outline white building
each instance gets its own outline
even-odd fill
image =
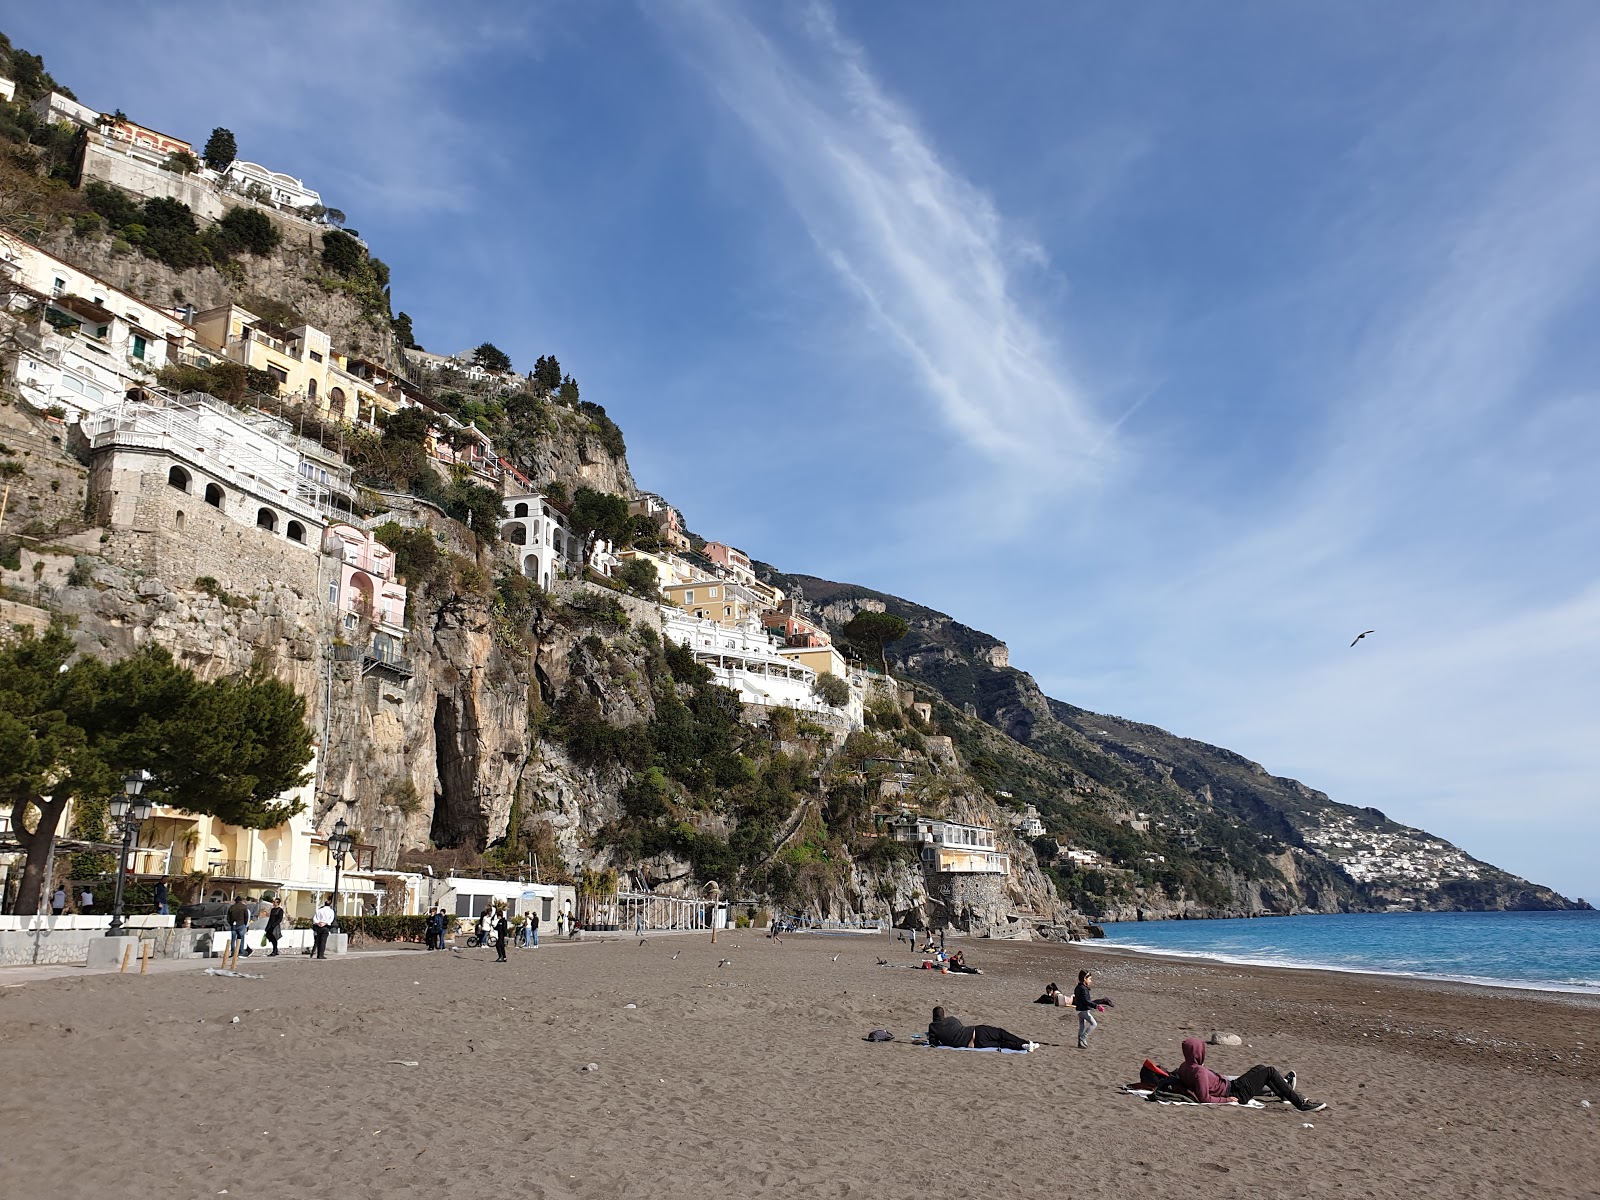
[[[0,99],[9,102],[13,102],[15,97],[15,84],[12,80],[0,77]]]
[[[58,92],[53,92],[33,103],[32,110],[40,119],[52,124],[68,122],[87,129],[95,129],[102,123],[102,114],[98,111],[80,103]]]
[[[1029,805],[1019,817],[1014,821],[1013,826],[1018,835],[1024,838],[1032,839],[1044,836],[1046,829],[1035,806]]]
[[[500,523],[500,536],[515,552],[519,572],[549,591],[565,569],[582,560],[582,541],[570,532],[565,523],[565,515],[549,498],[537,493],[526,493],[507,497],[502,506],[506,516]]]
[[[929,871],[984,874],[1008,874],[1010,869],[1010,855],[998,850],[995,831],[986,827],[905,814],[890,827],[895,841],[918,846],[923,866]]]
[[[301,180],[282,173],[273,172],[256,163],[236,159],[227,166],[223,178],[228,187],[240,192],[248,192],[252,185],[265,190],[271,203],[293,209],[313,207],[321,204],[320,194],[304,185]]]
[[[193,335],[176,316],[141,300],[23,241],[0,238],[0,272],[13,319],[21,323],[20,335],[7,349],[5,367],[24,399],[41,409],[59,405],[73,418],[119,403],[127,391],[152,379],[155,373],[175,359]]]
[[[853,703],[842,709],[830,706],[813,694],[817,672],[784,656],[781,645],[754,622],[733,625],[695,616],[677,607],[663,604],[661,609],[663,637],[690,649],[696,661],[712,670],[715,683],[736,691],[744,704],[786,708],[845,721],[851,729],[862,729],[864,722],[859,698],[852,694]]]

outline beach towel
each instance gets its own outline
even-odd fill
[[[1263,1109],[1267,1107],[1262,1101],[1253,1099],[1247,1102],[1238,1102],[1231,1104],[1204,1104],[1185,1093],[1176,1091],[1154,1090],[1142,1087],[1125,1085],[1119,1090],[1125,1094],[1136,1096],[1147,1101],[1163,1105],[1179,1105],[1210,1108],[1240,1108]]]
[[[919,1034],[914,1036],[912,1044],[929,1048],[952,1050],[973,1053],[1026,1054],[1032,1052],[1027,1050],[992,1047],[981,1048],[971,1047],[930,1046],[925,1034]]]

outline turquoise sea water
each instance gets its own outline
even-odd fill
[[[1421,913],[1317,915],[1276,918],[1118,923],[1104,925],[1108,941],[1126,947],[1247,964],[1383,972],[1546,989],[1600,993],[1600,911],[1565,912]]]

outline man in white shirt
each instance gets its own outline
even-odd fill
[[[327,940],[336,920],[335,912],[326,898],[322,905],[316,909],[313,918],[314,954],[317,959],[324,959]]]

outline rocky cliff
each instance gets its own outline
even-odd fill
[[[762,567],[766,578],[802,595],[811,614],[836,630],[863,608],[896,613],[907,620],[911,633],[891,648],[891,664],[937,705],[940,728],[952,735],[973,775],[1017,806],[1035,805],[1049,832],[1040,849],[1051,851],[1057,841],[1098,856],[1097,863],[1058,859],[1052,870],[1065,896],[1087,913],[1110,919],[1329,911],[1569,908],[1573,901],[1472,857],[1443,839],[1390,820],[1381,812],[1344,805],[1295,780],[1280,778],[1234,752],[1047,698],[1028,674],[1011,666],[1005,643],[924,606],[857,586]]]

